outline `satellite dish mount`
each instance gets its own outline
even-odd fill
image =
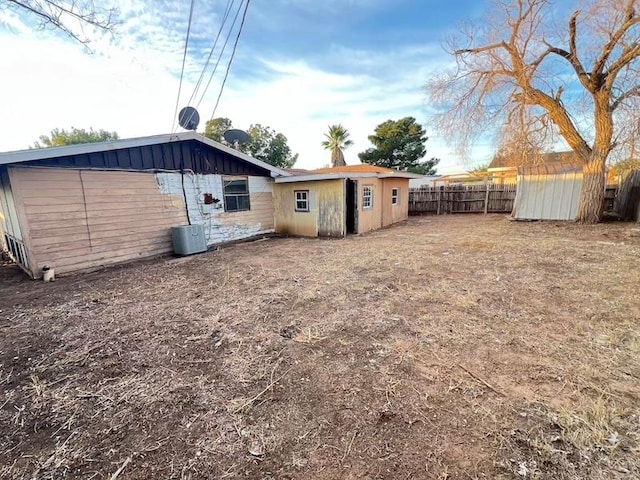
[[[247,143],[250,139],[250,137],[247,132],[239,129],[230,129],[225,131],[223,135],[225,141],[229,143],[233,148],[238,149],[239,145]]]

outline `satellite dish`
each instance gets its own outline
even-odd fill
[[[178,117],[178,122],[181,127],[187,130],[196,130],[200,120],[199,114],[195,108],[188,106],[180,110]]]
[[[239,129],[230,129],[225,131],[223,135],[224,138],[229,144],[234,145],[243,144],[249,141],[250,137],[247,132]]]

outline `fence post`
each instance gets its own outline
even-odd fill
[[[488,207],[490,188],[490,184],[486,183],[488,184],[485,184],[486,191],[485,195],[484,214],[486,215],[488,212]]]
[[[437,215],[440,215],[441,205],[441,201],[442,187],[440,187],[438,188],[437,205]]]

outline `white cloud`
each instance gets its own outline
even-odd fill
[[[25,148],[54,128],[101,128],[117,131],[122,138],[165,133],[171,130],[176,97],[186,19],[176,16],[177,0],[160,4],[131,0],[120,8],[125,17],[117,44],[109,44],[103,39],[95,43],[96,55],[87,55],[81,47],[57,35],[21,30],[0,34],[4,52],[0,60],[2,72],[11,72],[0,77],[0,93],[3,109],[0,119],[0,151]],[[367,137],[380,122],[409,115],[425,124],[431,112],[425,102],[424,82],[432,72],[444,68],[448,61],[434,45],[401,47],[385,51],[354,50],[335,45],[311,59],[288,58],[284,53],[277,58],[255,58],[252,46],[242,43],[216,116],[229,116],[240,129],[257,122],[268,125],[287,136],[293,151],[300,154],[299,168],[316,168],[328,163],[329,154],[319,145],[329,124],[342,123],[350,130],[355,145],[344,153],[349,163],[358,163],[357,153],[369,147]],[[205,58],[203,29],[219,23],[215,19],[221,10],[220,1],[199,12],[194,36],[202,41],[187,63],[187,79],[183,85],[181,106],[187,101]],[[431,140],[427,143],[428,155],[443,158],[439,171],[446,172],[464,169],[464,164],[426,124]],[[211,115],[220,84],[219,74],[200,107],[202,129]],[[487,146],[476,150],[474,160],[485,161],[489,154]]]

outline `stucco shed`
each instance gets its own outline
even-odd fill
[[[353,233],[363,233],[390,225],[408,219],[408,205],[409,179],[422,177],[409,173],[364,164],[315,170],[288,177],[275,178],[274,193],[274,200],[276,232],[303,236],[340,237]]]

